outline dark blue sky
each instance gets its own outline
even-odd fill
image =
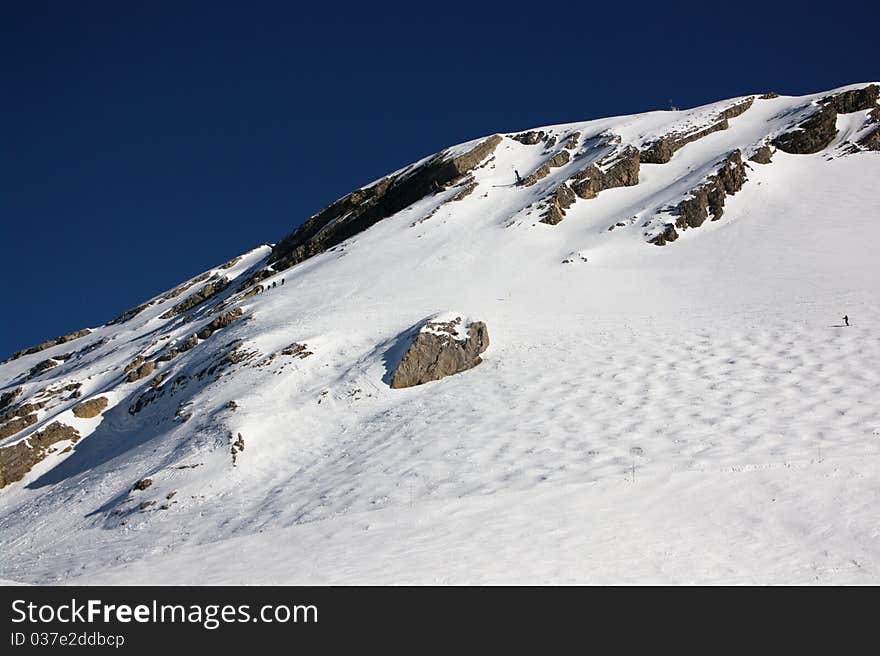
[[[314,212],[354,188],[443,147],[489,133],[668,107],[670,100],[683,108],[750,92],[805,93],[880,77],[875,35],[880,14],[875,1],[811,7],[808,2],[592,2],[346,3],[242,2],[220,7],[191,2],[42,2],[31,0],[0,7],[0,69],[2,76],[0,167],[0,276],[4,300],[0,358],[17,349],[81,327],[99,325],[129,307],[259,243],[277,240]]]

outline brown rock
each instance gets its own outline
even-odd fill
[[[230,284],[228,279],[224,277],[217,280],[209,282],[199,290],[178,303],[171,309],[162,314],[159,318],[168,319],[185,312],[193,308],[225,290]]]
[[[655,245],[662,246],[677,239],[679,235],[675,229],[674,224],[670,223],[664,224],[664,229],[660,233],[649,240],[649,242]]]
[[[522,186],[529,186],[533,185],[540,180],[549,175],[551,169],[561,167],[570,161],[571,157],[569,150],[561,150],[553,155],[532,173],[522,180]]]
[[[152,478],[145,478],[136,482],[132,487],[132,491],[141,491],[145,490],[150,487],[153,483]]]
[[[54,422],[42,430],[35,432],[27,438],[11,446],[0,448],[0,488],[22,479],[34,466],[45,458],[53,444],[63,440],[69,440],[76,442],[79,438],[79,433],[71,427],[59,422]]]
[[[467,325],[467,337],[463,340],[456,339],[456,329],[463,320],[459,317],[448,323],[428,322],[416,336],[403,358],[394,371],[392,376],[391,387],[397,389],[418,385],[464,371],[476,366],[482,361],[480,354],[485,351],[489,344],[487,326],[482,322],[475,322]]]
[[[750,160],[760,164],[770,164],[773,152],[769,146],[763,145],[757,149],[753,155],[749,158]]]
[[[96,417],[107,408],[109,402],[106,397],[97,397],[83,402],[73,408],[74,417],[87,419]]]
[[[131,370],[126,378],[127,382],[134,382],[142,379],[152,374],[155,368],[155,364],[151,361],[143,363],[135,369]]]
[[[197,337],[200,339],[207,339],[216,331],[229,325],[243,314],[242,308],[235,308],[222,314],[215,318],[198,332]]]
[[[87,335],[92,332],[88,329],[82,329],[72,333],[55,338],[42,343],[36,346],[18,351],[13,354],[12,359],[16,359],[24,355],[33,354],[51,347],[71,341]]]
[[[543,131],[530,131],[511,136],[511,138],[525,145],[536,145],[543,141],[545,134]]]

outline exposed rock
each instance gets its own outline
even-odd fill
[[[160,318],[167,319],[187,311],[197,306],[226,289],[230,284],[228,279],[224,277],[217,280],[209,282],[196,292],[192,294],[161,315]]]
[[[127,373],[135,369],[144,363],[145,359],[142,355],[138,355],[135,359],[125,366],[124,373]]]
[[[22,479],[34,466],[45,458],[53,444],[65,440],[76,442],[79,438],[79,433],[71,427],[56,421],[52,423],[43,430],[35,432],[27,438],[11,446],[0,448],[0,488]]]
[[[553,155],[547,160],[537,169],[532,173],[522,180],[522,186],[529,186],[533,185],[540,180],[549,175],[551,169],[561,167],[570,161],[571,157],[569,150],[561,150]]]
[[[294,342],[283,349],[280,354],[299,358],[303,359],[313,354],[313,352],[307,350],[307,345]]]
[[[159,373],[150,381],[149,386],[150,388],[154,389],[158,387],[163,383],[166,378],[165,374]]]
[[[880,91],[880,86],[874,84],[860,89],[856,89],[842,92],[838,94],[824,98],[821,102],[831,107],[838,113],[849,113],[857,111],[862,111],[870,109],[876,105]]]
[[[145,302],[124,312],[112,320],[106,325],[117,325],[125,322],[133,318],[145,309],[150,306],[151,302]]]
[[[543,141],[545,137],[544,131],[530,131],[511,136],[511,138],[525,145],[536,145]]]
[[[836,121],[837,112],[832,104],[827,104],[798,125],[796,129],[777,137],[773,142],[775,146],[784,152],[794,154],[810,154],[818,152],[828,146],[837,134]]]
[[[875,128],[859,140],[859,145],[869,150],[880,151],[880,127]]]
[[[563,183],[555,189],[549,202],[549,206],[542,216],[541,222],[550,225],[555,225],[562,221],[565,215],[565,211],[575,202],[576,198],[575,194],[566,183]]]
[[[5,410],[13,404],[14,400],[22,393],[22,389],[23,388],[19,387],[12,390],[0,394],[0,412]]]
[[[664,229],[660,233],[649,240],[650,243],[660,246],[662,246],[677,239],[679,235],[676,230],[674,224],[670,223],[664,224]]]
[[[550,149],[557,144],[557,137],[555,136],[550,136],[546,141],[544,145],[546,149]]]
[[[640,155],[640,161],[644,163],[661,164],[669,162],[676,151],[685,145],[715,132],[728,129],[729,125],[727,119],[723,119],[701,130],[688,133],[673,133],[665,135],[642,149]]]
[[[74,417],[87,419],[96,417],[107,408],[109,402],[106,397],[95,397],[79,404],[73,408]]]
[[[341,243],[439,189],[459,180],[492,154],[503,137],[494,135],[482,141],[464,154],[454,157],[441,153],[416,168],[409,168],[398,174],[386,178],[366,188],[359,189],[338,200],[308,220],[274,247],[269,260],[276,272],[285,269]]]
[[[242,308],[235,308],[216,317],[201,330],[196,336],[200,339],[207,339],[216,331],[229,325],[243,314]]]
[[[779,94],[771,91],[759,96],[759,99],[765,100],[777,98],[779,97]]]
[[[145,378],[153,373],[156,365],[151,361],[143,363],[135,369],[129,371],[126,381],[130,383]]]
[[[754,98],[750,97],[731,106],[720,112],[713,123],[703,129],[690,132],[672,132],[649,144],[641,152],[641,163],[662,164],[670,161],[674,153],[685,145],[718,131],[729,129],[728,120],[736,117],[742,114],[752,106]]]
[[[236,265],[242,258],[242,256],[238,256],[234,258],[219,266],[219,269],[226,270]]]
[[[205,280],[210,276],[210,272],[205,272],[186,282],[179,285],[162,297],[163,300],[170,300],[178,296],[194,285]]]
[[[33,378],[57,366],[58,362],[51,358],[39,362],[30,369],[26,375],[27,378]]]
[[[730,119],[735,118],[741,115],[751,107],[754,101],[754,97],[749,97],[721,111],[719,116],[724,119]]]
[[[562,145],[564,149],[570,150],[574,150],[577,146],[580,138],[581,132],[575,132],[570,135]]]
[[[152,478],[145,478],[136,482],[132,487],[132,491],[141,491],[145,490],[150,487],[153,483]]]
[[[13,417],[7,420],[4,424],[0,425],[0,439],[4,439],[11,436],[27,427],[36,423],[37,419],[37,414],[24,414],[26,415]]]
[[[428,322],[421,329],[393,373],[391,387],[397,389],[418,385],[464,371],[477,365],[483,360],[479,357],[489,345],[488,330],[484,322],[474,322],[464,326],[461,316],[447,322]]]
[[[764,145],[759,147],[749,159],[754,162],[761,164],[770,164],[773,153],[773,151],[768,145]]]
[[[746,179],[744,167],[742,163],[740,150],[736,150],[729,155],[719,169],[703,183],[691,192],[691,196],[680,203],[678,207],[679,217],[676,221],[675,226],[680,229],[699,227],[707,218],[710,213],[713,221],[722,217],[725,195],[734,194],[741,189]]]
[[[193,348],[198,345],[198,338],[196,334],[192,334],[185,340],[177,346],[178,352],[185,352]]]
[[[88,329],[82,329],[72,333],[51,339],[36,346],[17,351],[13,354],[12,359],[16,359],[23,356],[39,352],[60,344],[66,343],[73,340],[87,335],[92,332]]]
[[[571,187],[575,194],[584,199],[594,198],[599,192],[611,188],[625,186],[633,186],[638,184],[640,165],[640,153],[634,146],[628,146],[622,151],[588,166],[573,176]]]

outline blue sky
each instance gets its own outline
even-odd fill
[[[0,69],[3,82],[0,205],[0,267],[5,314],[0,333],[0,355],[82,327],[100,325],[131,306],[259,243],[276,241],[316,211],[355,188],[441,148],[489,133],[668,107],[686,107],[753,92],[805,93],[880,77],[876,48],[877,3],[851,2],[835,8],[790,2],[587,3],[550,1],[538,3],[313,3],[208,3],[30,2],[0,8]]]

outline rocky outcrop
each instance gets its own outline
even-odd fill
[[[565,215],[565,211],[575,202],[576,198],[575,194],[567,183],[561,183],[554,191],[549,201],[548,209],[542,215],[541,222],[550,225],[555,225],[562,221]]]
[[[568,163],[571,158],[570,152],[563,149],[552,156],[533,172],[522,180],[522,186],[529,186],[533,185],[550,174],[551,169],[560,167]]]
[[[781,135],[775,139],[773,143],[776,147],[784,152],[792,154],[812,154],[820,151],[827,147],[837,134],[836,121],[837,113],[832,104],[828,104],[816,111],[793,130]]]
[[[105,397],[97,397],[83,402],[74,407],[72,411],[75,417],[85,419],[94,418],[103,412],[108,406],[109,400]]]
[[[117,325],[125,322],[133,318],[152,304],[149,302],[145,302],[124,312],[112,320],[106,325]]]
[[[0,439],[4,439],[11,436],[24,429],[36,423],[37,419],[37,414],[22,414],[24,415],[9,417],[0,427]]]
[[[135,368],[129,371],[126,380],[129,383],[138,381],[151,375],[155,369],[155,365],[153,361],[148,361],[141,364]]]
[[[47,349],[60,344],[66,343],[92,333],[89,329],[82,329],[72,333],[51,339],[36,346],[14,352],[12,359],[16,359],[25,355],[33,354]]]
[[[687,132],[672,132],[650,143],[641,150],[640,161],[644,163],[659,164],[668,163],[675,152],[687,144],[695,141],[715,132],[729,129],[729,120],[740,115],[750,108],[753,102],[754,98],[747,98],[720,112],[712,123],[703,129]]]
[[[204,272],[198,276],[179,285],[170,291],[163,295],[162,300],[170,300],[178,296],[194,285],[204,281],[210,276],[210,272]]]
[[[162,314],[160,318],[164,319],[168,319],[187,311],[197,306],[226,289],[230,284],[228,278],[224,277],[208,283],[199,290],[178,303],[171,309]]]
[[[422,326],[392,375],[391,387],[396,389],[409,387],[440,379],[473,368],[482,361],[480,354],[484,352],[489,344],[488,331],[484,322],[464,323],[463,319],[459,316],[447,321],[431,321]]]
[[[773,151],[769,146],[763,145],[758,148],[748,160],[761,164],[767,164],[771,163]]]
[[[500,135],[492,135],[461,155],[450,157],[444,151],[416,168],[409,168],[398,174],[386,178],[368,187],[357,190],[335,202],[308,220],[274,247],[268,261],[275,271],[283,270],[337,245],[430,194],[434,193],[459,180],[476,167],[493,152],[502,139]],[[255,276],[251,276],[250,283],[259,281]]]
[[[35,377],[57,366],[58,362],[54,359],[51,358],[41,361],[29,369],[26,375],[27,379]]]
[[[632,146],[627,146],[624,150],[590,165],[573,176],[571,186],[574,193],[581,198],[586,199],[594,198],[601,191],[616,187],[638,185],[640,165],[640,153],[638,149]]]
[[[858,145],[866,149],[876,151],[880,151],[880,127],[876,127],[859,140]]]
[[[281,354],[302,359],[306,358],[313,354],[313,352],[309,351],[307,345],[294,342],[288,346],[281,350]]]
[[[529,131],[526,132],[510,136],[510,138],[524,145],[536,145],[542,142],[545,137],[545,131]]]
[[[208,339],[216,331],[229,325],[243,314],[242,308],[235,308],[218,316],[200,330],[197,334],[198,339]]]
[[[878,96],[880,96],[880,86],[875,84],[859,89],[845,91],[835,95],[824,98],[821,102],[825,105],[831,107],[838,113],[849,113],[871,109],[877,104]]]
[[[660,233],[649,239],[649,243],[660,246],[666,245],[668,243],[676,240],[679,236],[674,224],[670,223],[666,223]]]
[[[779,94],[771,91],[766,93],[759,96],[759,99],[763,100],[774,99],[779,97]]]
[[[720,168],[702,184],[692,191],[690,197],[682,201],[678,207],[678,218],[675,223],[676,227],[680,229],[699,227],[710,214],[713,221],[720,219],[723,213],[724,200],[727,194],[734,194],[741,189],[746,179],[745,171],[741,158],[740,150],[736,150],[727,157]]]
[[[145,478],[136,482],[132,487],[132,491],[141,491],[145,490],[151,486],[152,486],[153,482],[151,478]]]
[[[75,442],[79,439],[79,433],[71,427],[56,421],[52,423],[44,429],[36,432],[25,439],[11,446],[0,448],[0,488],[20,480],[38,463],[54,450],[51,445],[64,440]]]

